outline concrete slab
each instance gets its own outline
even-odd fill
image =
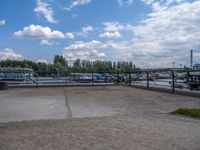
[[[78,94],[77,91],[76,93],[77,89],[73,91],[71,90],[66,89],[66,93],[69,104],[71,111],[72,118],[80,118],[97,117],[110,116],[116,114],[115,109],[108,105],[107,105],[101,101],[102,96],[94,95],[86,94],[85,89],[83,93],[79,93],[82,91],[80,89]],[[90,93],[92,94],[92,92]]]
[[[0,122],[11,122],[29,120],[51,119],[65,119],[70,116],[69,115],[66,105],[64,93],[63,88],[30,88],[26,89],[12,89],[5,91],[0,91]]]
[[[22,122],[0,123],[0,149],[11,150],[33,150],[37,149],[50,150],[56,150],[54,149],[64,150],[68,149],[73,150],[81,150],[85,149],[100,150],[104,149],[109,150],[158,150],[163,149],[168,150],[186,150],[190,149],[195,150],[200,150],[200,120],[181,116],[171,115],[168,113],[178,108],[189,107],[200,107],[200,102],[199,98],[178,95],[151,91],[120,86],[114,86],[110,87],[67,87],[65,93],[63,88],[48,88],[26,89],[17,89],[0,92],[0,114],[1,118],[6,119],[2,115],[8,114],[7,118],[14,120],[20,116],[25,119],[29,118],[36,119],[40,118],[45,119],[49,118],[51,120],[28,121]],[[72,118],[59,120],[58,118],[68,118],[72,116]]]

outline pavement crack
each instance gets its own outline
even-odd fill
[[[70,108],[68,99],[67,94],[66,88],[64,87],[63,89],[65,98],[66,106],[68,110],[69,116],[69,118],[72,118],[72,113],[71,108]]]

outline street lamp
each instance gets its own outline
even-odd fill
[[[173,66],[173,70],[174,69],[176,62],[172,62]]]

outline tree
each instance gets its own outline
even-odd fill
[[[55,55],[54,59],[53,63],[54,61],[54,64],[60,63],[62,66],[68,66],[68,63],[63,56]]]
[[[76,72],[81,72],[81,63],[80,59],[79,59],[75,60],[75,61],[73,65],[73,71]]]
[[[78,72],[76,73],[83,72],[102,72],[106,73],[107,72],[111,72],[116,73],[117,71],[122,72],[131,72],[134,70],[138,70],[140,69],[135,67],[132,62],[127,62],[125,61],[119,62],[103,61],[97,60],[93,61],[89,60],[81,60],[79,59],[75,60],[72,66],[68,66],[67,60],[62,56],[58,55],[55,55],[53,62],[53,64],[49,63],[49,64],[38,62],[38,63],[28,60],[6,60],[0,61],[0,67],[4,67],[23,68],[30,68],[32,69],[41,76],[57,76],[58,74],[61,76],[65,76],[70,73],[73,72]]]

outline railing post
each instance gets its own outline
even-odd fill
[[[67,84],[67,75],[65,73],[65,88]]]
[[[76,83],[75,74],[73,75],[74,83]]]
[[[117,85],[119,85],[119,72],[117,72]]]
[[[188,70],[187,73],[187,84],[189,82],[190,74]]]
[[[175,76],[174,71],[170,72],[172,73],[172,93],[176,92],[175,91]]]
[[[149,89],[149,72],[147,72],[147,89]]]
[[[92,74],[92,87],[94,84],[94,80],[93,71]]]
[[[131,78],[131,73],[129,73],[129,86],[131,86],[131,81],[132,83]]]
[[[36,79],[36,85],[38,89],[38,76],[36,77],[37,81]]]

